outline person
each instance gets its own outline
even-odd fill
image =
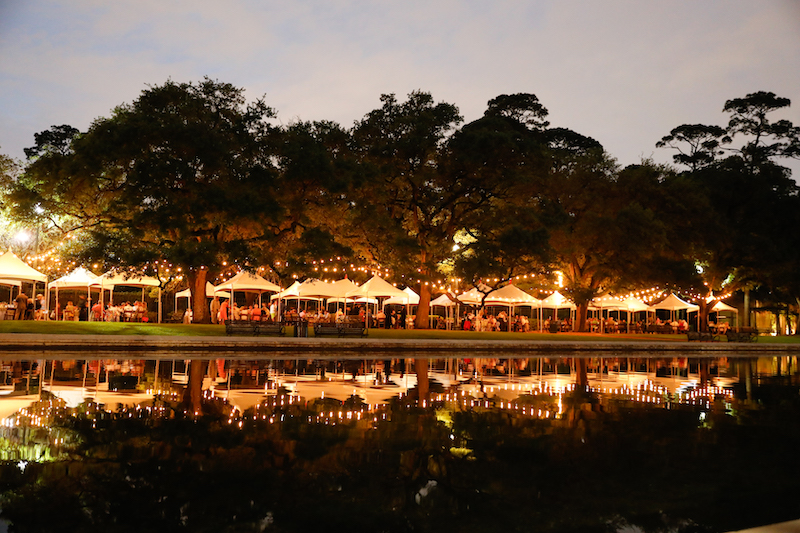
[[[250,320],[252,321],[256,321],[260,322],[261,320],[261,307],[257,305],[253,305],[252,307],[251,305],[250,316]]]
[[[463,325],[463,330],[466,331],[470,331],[472,328],[472,323],[468,315],[464,320]]]
[[[103,308],[102,303],[98,301],[93,305],[91,310],[92,312],[92,319],[95,321],[102,321],[103,315]]]
[[[210,304],[210,308],[211,320],[212,324],[219,324],[219,312],[221,304],[218,296],[215,296]]]
[[[193,315],[191,307],[187,307],[183,317],[183,322],[184,324],[188,324],[192,323]]]
[[[14,320],[24,320],[26,315],[27,311],[28,298],[26,294],[21,291],[15,299],[16,308],[14,316]]]
[[[65,307],[64,312],[63,320],[68,321],[73,321],[77,320],[77,309],[70,299]]]
[[[219,323],[224,323],[228,321],[229,309],[229,300],[226,300],[221,303],[219,311]]]
[[[89,309],[87,303],[86,297],[81,295],[79,298],[79,302],[77,306],[78,310],[78,321],[88,321],[89,315]]]
[[[47,311],[44,299],[44,295],[38,294],[36,298],[35,307],[35,320],[47,320]]]

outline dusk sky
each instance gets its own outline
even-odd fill
[[[380,94],[395,93],[402,101],[408,92],[419,89],[432,93],[435,100],[456,104],[467,122],[480,117],[489,99],[501,94],[533,92],[549,110],[552,126],[566,127],[596,139],[624,166],[650,156],[658,162],[671,161],[671,152],[654,144],[674,127],[686,123],[727,124],[722,108],[726,100],[762,90],[793,100],[790,110],[774,115],[800,124],[800,2],[787,0],[671,1],[404,1],[366,2],[335,0],[294,2],[231,0],[221,2],[198,0],[74,1],[0,0],[0,152],[23,160],[23,148],[34,145],[33,134],[54,125],[69,124],[84,132],[95,118],[108,115],[114,106],[134,100],[147,85],[200,80],[206,76],[245,88],[249,100],[264,96],[284,124],[299,120],[333,120],[347,127],[380,105]],[[800,165],[792,164],[796,180],[800,175]]]

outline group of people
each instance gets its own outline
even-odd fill
[[[98,300],[90,309],[85,298],[81,295],[77,305],[69,299],[62,312],[58,303],[54,315],[65,321],[85,321],[90,320],[94,321],[117,322],[123,321],[128,322],[147,322],[147,304],[143,301],[136,301],[132,303],[128,301],[115,305],[111,302],[104,304]]]
[[[523,315],[514,315],[509,318],[508,314],[504,311],[500,311],[496,316],[493,314],[487,314],[486,310],[481,310],[476,314],[471,312],[467,314],[462,324],[462,329],[476,331],[505,331],[526,332],[530,331],[530,322],[527,316]]]
[[[44,295],[38,293],[35,298],[30,298],[24,293],[20,291],[14,300],[12,305],[2,304],[2,311],[4,316],[9,309],[13,310],[13,316],[7,317],[14,320],[45,320],[47,317],[46,305]]]

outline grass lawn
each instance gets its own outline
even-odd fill
[[[218,325],[124,323],[120,322],[68,322],[12,321],[2,320],[0,324],[0,334],[11,333],[55,334],[114,335],[206,336],[225,336],[224,326]],[[543,333],[475,332],[434,330],[402,330],[370,329],[368,337],[376,339],[421,339],[498,340],[530,340],[534,341],[549,340],[582,342],[645,341],[660,341],[687,342],[686,335],[655,335],[651,334],[639,335],[616,334],[560,333],[555,334]],[[800,344],[800,336],[783,337],[759,336],[758,343]],[[287,327],[287,336],[292,336],[292,327]],[[313,337],[313,328],[309,334]]]

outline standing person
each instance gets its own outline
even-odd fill
[[[28,298],[26,294],[20,290],[19,294],[15,299],[16,308],[14,318],[14,320],[24,320],[26,315],[27,311]]]
[[[102,303],[98,301],[92,308],[92,317],[94,321],[103,321],[103,308]]]
[[[210,305],[210,309],[211,319],[212,324],[219,324],[219,314],[221,305],[220,302],[219,297],[215,295]]]
[[[81,295],[79,298],[78,309],[78,321],[88,321],[88,316],[89,310],[87,306],[87,301],[85,297]]]
[[[44,299],[44,295],[38,294],[36,298],[35,305],[35,320],[47,320],[47,311]]]
[[[221,303],[219,311],[219,323],[224,323],[228,321],[229,307],[229,302],[227,299]]]

